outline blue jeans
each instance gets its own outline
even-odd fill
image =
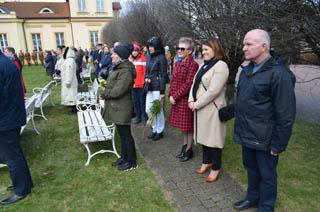
[[[247,171],[248,176],[248,180],[247,199],[251,202],[259,202],[259,212],[273,212],[277,194],[277,168],[278,160],[279,156],[273,156],[267,151],[260,151],[249,148],[242,146],[243,164]]]
[[[20,128],[6,131],[0,131],[0,157],[3,162],[8,166],[15,193],[20,196],[24,196],[31,193],[31,188],[33,185],[32,179],[30,173],[26,159],[20,145]]]
[[[146,98],[142,91],[142,88],[133,88],[132,91],[132,98],[134,106],[134,110],[136,115],[136,120],[140,121],[144,120],[145,122],[148,118],[147,114],[145,112],[145,102]]]

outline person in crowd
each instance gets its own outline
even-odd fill
[[[176,48],[181,61],[176,63],[174,69],[172,78],[170,82],[170,86],[169,90],[168,95],[171,105],[169,118],[169,122],[172,126],[177,127],[182,131],[183,135],[183,144],[182,148],[181,153],[176,156],[181,162],[186,161],[193,157],[193,153],[192,148],[193,144],[194,116],[193,112],[188,106],[188,99],[191,86],[192,85],[194,76],[198,70],[199,66],[192,57],[192,53],[194,48],[194,43],[191,38],[185,37],[180,38],[178,47]]]
[[[75,56],[76,68],[76,73],[78,84],[82,84],[83,82],[81,78],[80,73],[82,72],[82,68],[83,56],[79,50],[75,48],[75,50],[74,48],[75,54],[76,58]]]
[[[133,114],[133,103],[131,97],[132,88],[136,74],[135,67],[128,59],[133,50],[133,45],[130,43],[122,43],[115,47],[112,55],[113,69],[108,75],[105,92],[101,94],[100,98],[105,100],[106,104],[104,119],[116,124],[116,127],[121,140],[121,157],[111,165],[114,166],[118,166],[118,169],[123,171],[131,170],[137,168],[136,157],[135,143],[131,133],[130,125]]]
[[[147,42],[148,49],[149,55],[147,58],[145,81],[146,82],[150,83],[149,90],[146,95],[146,112],[150,119],[151,112],[151,108],[154,100],[159,100],[163,101],[165,97],[166,82],[167,70],[167,63],[166,59],[164,55],[164,48],[161,41],[158,37],[151,37]],[[163,136],[163,131],[165,127],[165,121],[163,109],[162,107],[160,112],[153,121],[151,126],[152,128],[152,134],[147,137],[155,141],[161,139]]]
[[[75,53],[73,49],[68,47],[64,50],[63,57],[64,61],[61,68],[61,103],[62,105],[70,107],[72,109],[67,113],[70,114],[74,114],[77,112],[76,105],[76,99],[78,84],[76,73]]]
[[[99,69],[100,67],[101,71],[104,71],[106,75],[107,78],[108,72],[110,70],[112,62],[111,54],[109,49],[108,45],[105,44],[103,48],[103,52],[104,52],[101,62],[99,64]]]
[[[291,135],[296,113],[296,104],[294,88],[296,79],[294,75],[284,63],[283,58],[274,54],[270,54],[270,36],[265,30],[259,29],[255,29],[250,31],[245,35],[243,43],[243,50],[246,60],[251,61],[248,66],[245,66],[240,74],[237,86],[237,98],[235,116],[234,137],[234,141],[242,145],[242,155],[243,163],[248,175],[248,186],[246,198],[233,204],[234,209],[241,210],[258,206],[258,212],[273,212],[277,194],[277,167],[279,156],[286,148]]]
[[[86,67],[89,61],[89,52],[87,48],[85,50],[85,55]]]
[[[57,61],[57,54],[52,48],[51,53],[53,58],[54,66],[56,65]]]
[[[7,190],[14,191],[14,194],[5,199],[0,201],[0,205],[5,205],[14,203],[24,198],[31,193],[31,188],[33,187],[33,183],[27,162],[20,144],[20,127],[26,124],[26,112],[20,73],[16,66],[0,51],[0,94],[1,98],[0,105],[0,109],[1,113],[0,118],[0,159],[8,166],[12,182],[12,186],[8,186]]]
[[[19,59],[15,54],[15,49],[12,47],[7,47],[5,50],[5,51],[4,55],[10,59],[16,66],[20,72],[21,84],[22,84],[23,94],[25,98],[25,96],[26,91],[25,87],[22,74],[22,70],[23,66],[21,61]]]
[[[113,48],[114,48],[119,45],[122,44],[118,41],[114,43]]]
[[[21,49],[18,56],[20,60],[21,61],[23,66],[24,66],[24,54]]]
[[[25,58],[28,64],[28,66],[31,66],[31,54],[27,51],[26,50],[25,57]]]
[[[143,121],[144,126],[145,125],[148,119],[148,117],[145,111],[145,100],[146,96],[143,94],[142,89],[143,87],[146,68],[146,58],[143,54],[140,48],[140,44],[137,42],[133,42],[134,48],[134,49],[129,59],[135,65],[136,73],[136,78],[134,79],[134,83],[132,93],[132,98],[134,105],[134,109],[136,117],[136,119],[134,123],[133,124],[135,125],[140,123]]]
[[[46,69],[46,74],[51,77],[52,81],[53,80],[54,68],[55,67],[54,64],[54,60],[52,56],[51,51],[47,50],[45,52],[45,65],[44,65]]]
[[[229,70],[226,62],[226,56],[223,48],[219,40],[214,39],[210,39],[202,43],[202,52],[204,60],[204,64],[200,68],[196,74],[189,95],[189,108],[194,111],[195,141],[203,146],[203,158],[201,167],[195,171],[199,174],[204,174],[212,166],[209,176],[206,178],[206,182],[214,182],[219,178],[221,167],[222,149],[225,143],[226,131],[226,123],[220,121],[218,113],[220,108],[226,106],[226,101],[225,97],[226,89],[226,84],[229,74]]]
[[[94,71],[95,75],[95,79],[97,78],[100,72],[100,69],[99,64],[102,58],[103,51],[102,48],[102,44],[98,44],[95,51],[94,50],[93,57],[94,67],[95,73]]]
[[[63,45],[61,45],[57,47],[57,61],[55,65],[55,74],[59,76],[61,75],[61,72],[62,66],[64,62],[63,54],[64,52],[65,46]]]
[[[42,66],[44,65],[44,55],[42,50],[39,50],[38,55],[39,53],[39,59]]]
[[[171,76],[172,72],[172,62],[171,64],[172,60],[172,57],[169,46],[165,46],[165,56],[167,61],[168,67],[167,73],[168,72]]]
[[[38,63],[37,52],[34,50],[33,50],[31,55],[33,62],[34,65],[38,65]]]

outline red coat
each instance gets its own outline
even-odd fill
[[[136,78],[134,80],[134,88],[142,88],[144,83],[144,79],[146,68],[146,63],[147,59],[146,58],[143,54],[139,54],[137,58],[135,60],[131,55],[129,59],[135,66],[136,70]]]
[[[198,70],[199,66],[194,60],[191,54],[184,62],[180,61],[176,63],[173,70],[173,74],[172,78],[170,82],[170,86],[168,94],[169,97],[172,96],[176,102],[176,104],[171,106],[169,118],[169,122],[171,126],[178,127],[182,131],[193,131],[194,120],[193,122],[194,115],[193,112],[189,109],[188,104],[188,100],[189,94],[193,81],[194,76]]]

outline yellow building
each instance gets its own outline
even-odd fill
[[[121,7],[119,2],[112,2],[112,0],[67,0],[63,2],[38,2],[12,1],[0,0],[0,49],[3,50],[9,46],[14,47],[17,51],[29,52],[43,50],[47,50],[56,49],[58,45],[72,46],[86,48],[92,47],[101,41],[101,31],[103,26],[119,15],[119,11]]]

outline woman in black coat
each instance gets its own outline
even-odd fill
[[[45,62],[44,67],[45,65],[47,75],[50,76],[51,76],[51,77],[53,81],[53,76],[55,68],[54,61],[54,59],[50,51],[46,50],[45,53]]]

